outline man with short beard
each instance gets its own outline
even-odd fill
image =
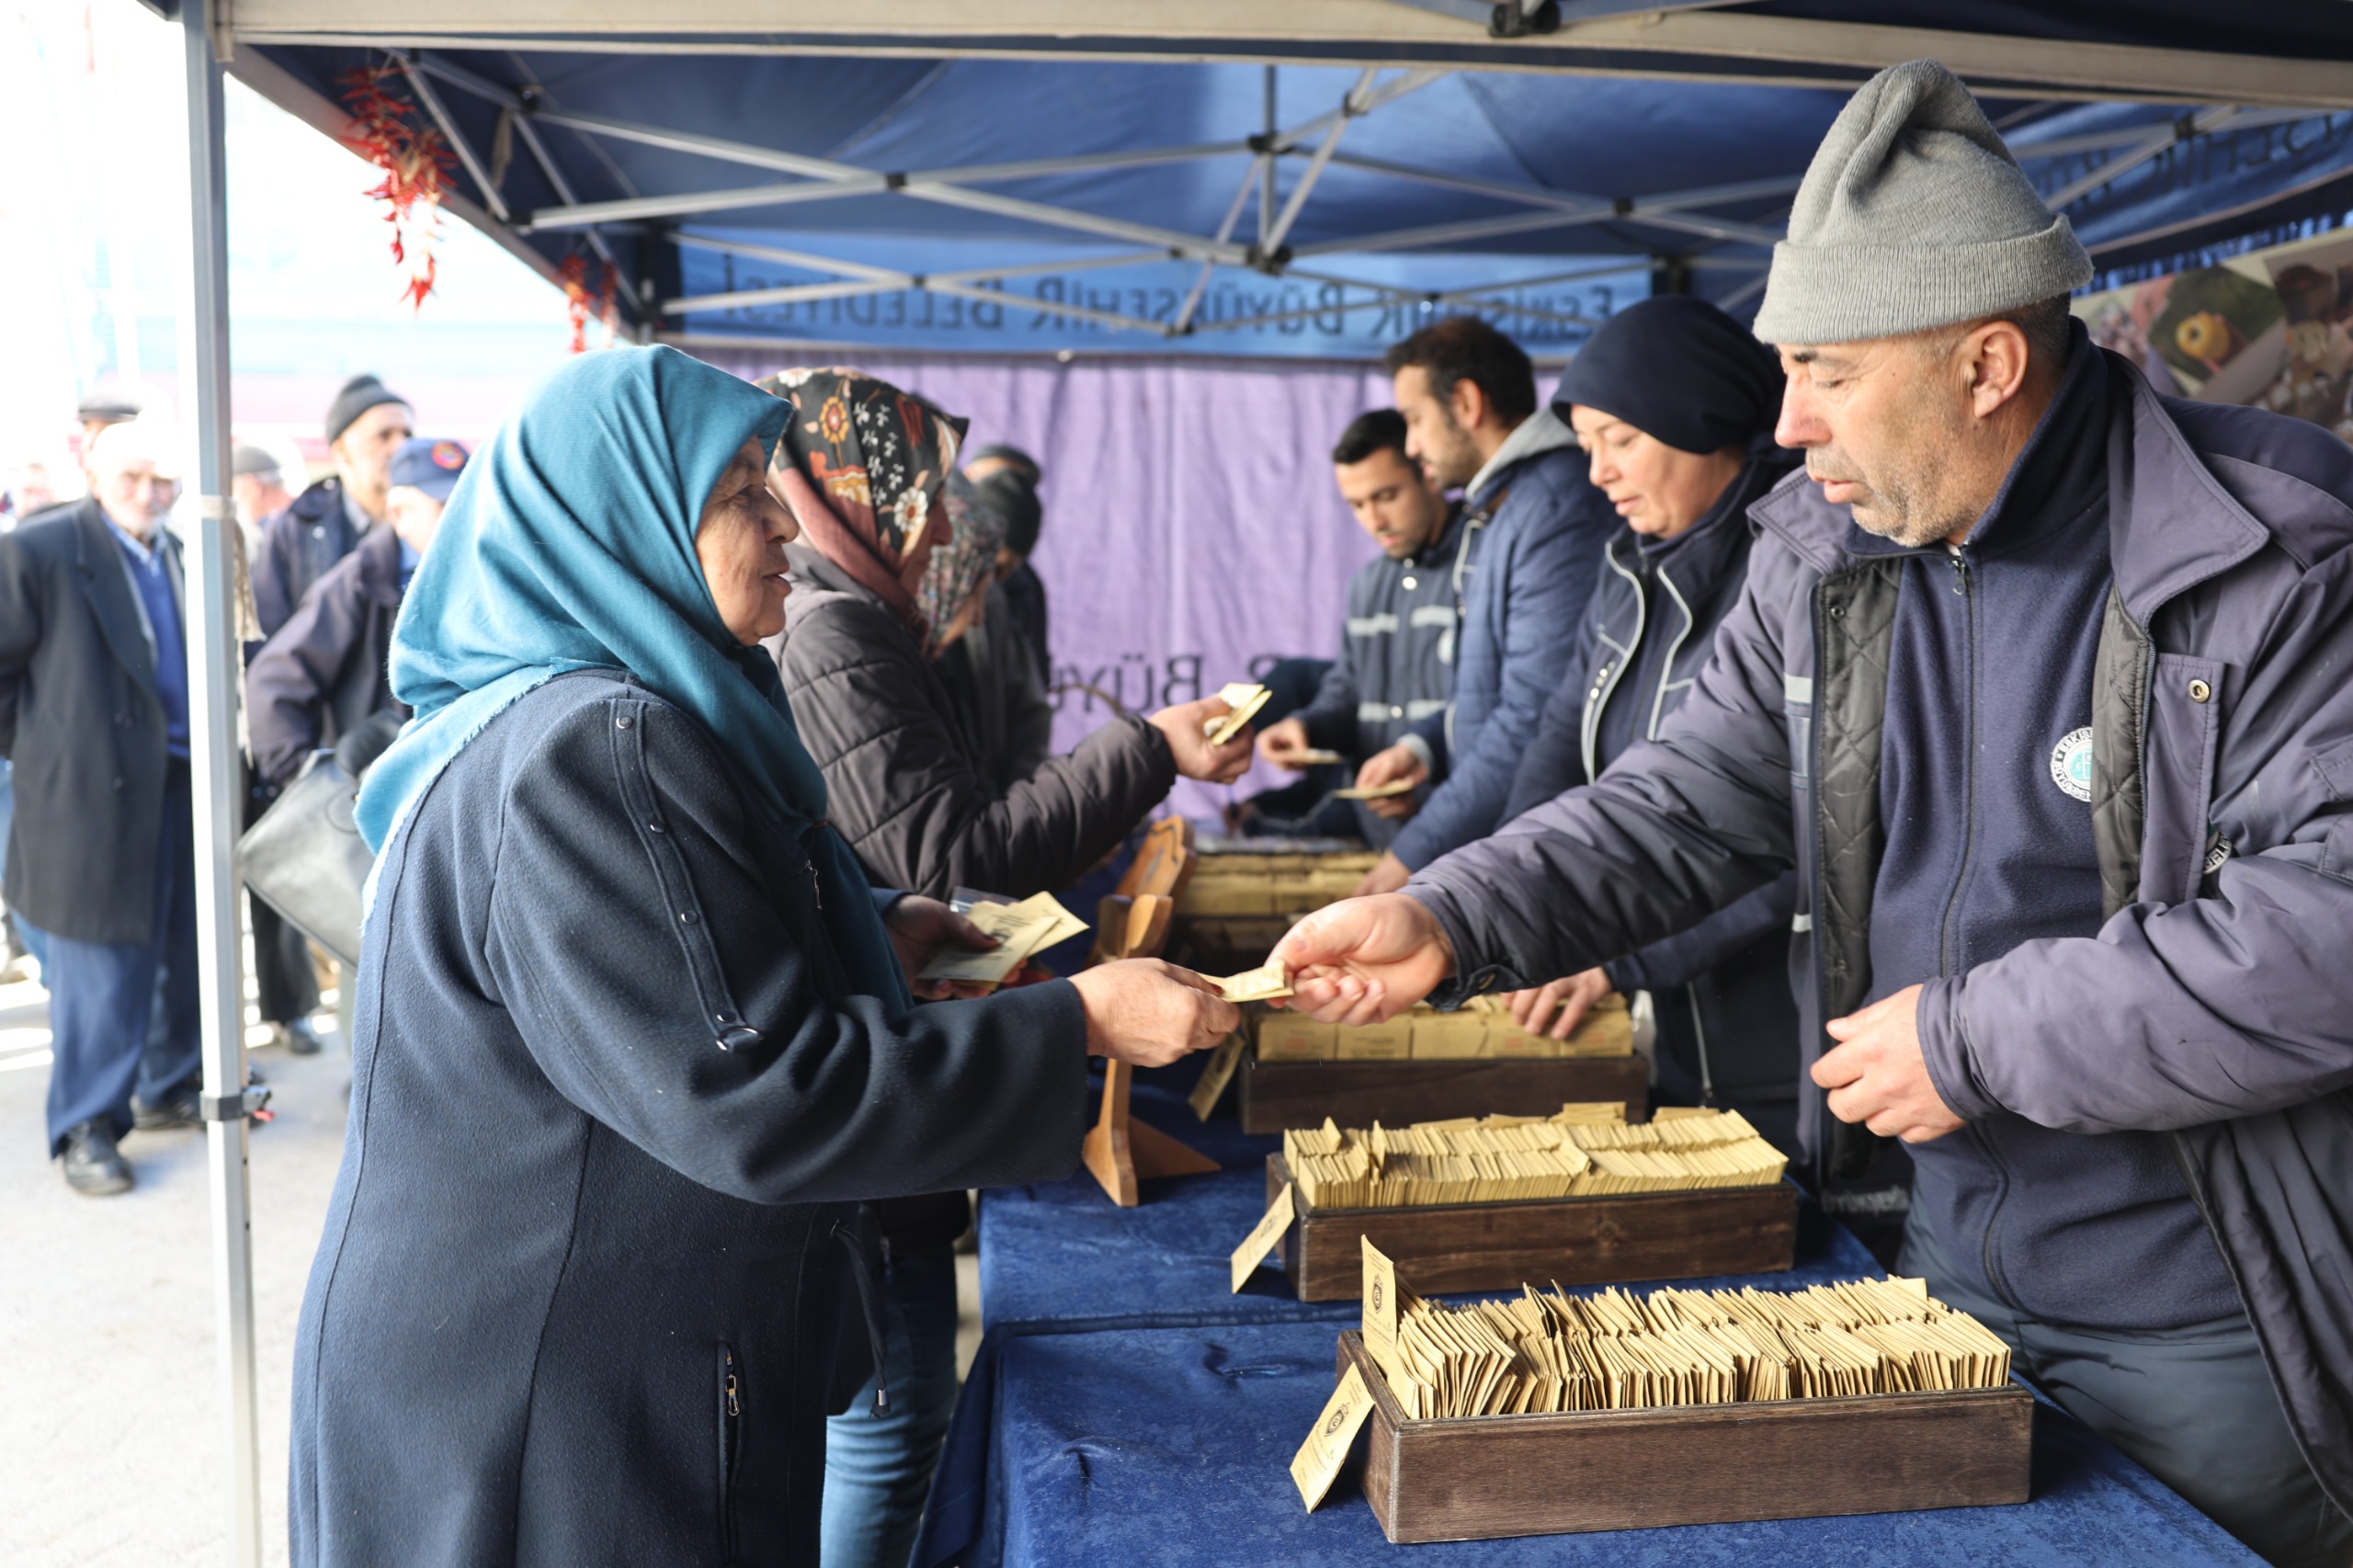
[[[1745,591],[1684,707],[1599,778],[1418,873],[1403,895],[1347,902],[1309,917],[1279,945],[1303,1009],[1352,1023],[1578,971],[1687,926],[1795,865],[1798,993],[1811,1084],[1800,1117],[1817,1181],[1857,1172],[1882,1136],[1910,1144],[1916,1183],[1901,1268],[2005,1337],[2028,1378],[2276,1563],[2342,1568],[2353,1551],[2353,451],[2321,428],[2266,413],[2162,399],[2129,362],[2095,349],[2064,304],[2093,269],[2064,220],[2052,216],[1963,86],[1939,65],[1918,61],[1874,77],[1842,111],[1804,179],[1756,323],[1786,370],[1779,441],[1806,449],[1809,467],[1750,509],[1760,528]]]
[[[1567,664],[1575,629],[1619,523],[1606,498],[1591,483],[1573,431],[1548,407],[1539,407],[1531,362],[1515,343],[1476,316],[1453,316],[1423,328],[1390,349],[1384,359],[1407,430],[1406,452],[1442,488],[1461,488],[1465,508],[1447,580],[1456,608],[1455,624],[1440,653],[1451,675],[1449,701],[1397,742],[1370,756],[1358,771],[1358,787],[1433,786],[1360,885],[1360,893],[1389,892],[1404,884],[1412,870],[1494,830],[1521,756]]]

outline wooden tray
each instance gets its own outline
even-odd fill
[[[1238,1110],[1245,1132],[1279,1133],[1287,1129],[1319,1127],[1327,1116],[1344,1127],[1369,1127],[1375,1119],[1391,1126],[1487,1114],[1552,1115],[1565,1103],[1621,1101],[1631,1121],[1644,1118],[1648,1088],[1648,1063],[1639,1055],[1613,1057],[1262,1062],[1246,1053],[1238,1072]]]
[[[1282,1241],[1281,1258],[1300,1301],[1353,1300],[1363,1289],[1362,1236],[1389,1256],[1417,1290],[1433,1293],[1518,1290],[1523,1282],[1576,1285],[1788,1271],[1793,1264],[1798,1203],[1798,1188],[1786,1181],[1765,1187],[1474,1204],[1378,1209],[1310,1209],[1295,1192],[1296,1219]],[[1267,1188],[1269,1203],[1290,1176],[1279,1153],[1267,1157]]]
[[[2016,1504],[2029,1500],[2033,1397],[2017,1381],[2000,1389],[1621,1411],[1415,1421],[1407,1419],[1355,1330],[1340,1335],[1338,1370],[1357,1365],[1374,1400],[1363,1485],[1373,1512],[1392,1544]]]
[[[1169,951],[1207,973],[1227,973],[1259,967],[1292,924],[1291,915],[1242,915],[1238,916],[1179,916],[1174,924]]]

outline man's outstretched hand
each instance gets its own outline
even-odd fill
[[[1941,1100],[1926,1068],[1917,1028],[1917,1011],[1922,987],[1916,983],[1844,1017],[1828,1021],[1825,1030],[1841,1043],[1817,1061],[1811,1072],[1814,1083],[1830,1091],[1826,1108],[1843,1121],[1865,1124],[1870,1131],[1915,1144],[1938,1139],[1965,1125]]]
[[[1399,894],[1343,900],[1306,916],[1281,939],[1270,956],[1286,965],[1294,994],[1282,1006],[1325,1022],[1358,1025],[1380,1022],[1403,1013],[1452,973],[1455,959],[1435,917],[1418,900]]]

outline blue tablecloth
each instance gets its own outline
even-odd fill
[[[1314,1515],[1303,1510],[1286,1467],[1333,1387],[1336,1326],[1328,1323],[1256,1324],[1013,1336],[1002,1346],[994,1398],[985,1411],[994,1451],[983,1524],[961,1561],[969,1568],[1165,1564],[1184,1568],[1347,1565],[1392,1553],[1350,1469]],[[2253,1564],[2257,1561],[2188,1504],[2054,1406],[2037,1404],[2032,1501],[2012,1506],[1412,1546],[1415,1568],[1592,1565],[1752,1568],[1989,1568],[2032,1564]]]
[[[1263,1265],[1239,1295],[1230,1292],[1229,1256],[1265,1210],[1264,1156],[1280,1149],[1279,1138],[1244,1134],[1231,1119],[1198,1121],[1183,1100],[1197,1070],[1188,1063],[1165,1074],[1139,1074],[1131,1096],[1132,1115],[1176,1135],[1225,1166],[1220,1173],[1143,1183],[1138,1209],[1119,1210],[1086,1172],[1063,1182],[993,1190],[983,1195],[978,1221],[983,1342],[971,1369],[935,1483],[918,1564],[951,1562],[980,1528],[1000,1428],[993,1415],[1002,1358],[1009,1346],[1025,1337],[1127,1329],[1207,1329],[1243,1324],[1314,1324],[1328,1337],[1361,1315],[1357,1301],[1301,1302],[1278,1266]],[[1787,1274],[1683,1281],[1703,1289],[1753,1282],[1791,1288],[1881,1272],[1862,1244],[1808,1202],[1801,1207],[1796,1267]]]

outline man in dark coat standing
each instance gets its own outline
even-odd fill
[[[109,426],[92,449],[93,494],[73,507],[0,537],[0,748],[15,764],[16,805],[6,898],[18,917],[46,936],[53,1062],[48,1102],[49,1147],[74,1189],[95,1196],[128,1192],[133,1178],[117,1141],[131,1131],[195,1126],[200,1058],[189,769],[188,692],[179,544],[163,523],[179,490],[170,433],[143,419]],[[161,970],[163,1028],[151,1035]]]
[[[316,581],[386,517],[391,457],[411,436],[412,416],[408,404],[371,374],[348,380],[330,406],[323,426],[336,472],[305,488],[288,507],[264,518],[250,575],[257,619],[265,639],[278,634]],[[258,1010],[294,1054],[314,1054],[322,1045],[310,1018],[320,999],[307,943],[267,905],[256,901],[250,905]],[[246,802],[249,826],[276,797],[276,789],[249,767]]]

